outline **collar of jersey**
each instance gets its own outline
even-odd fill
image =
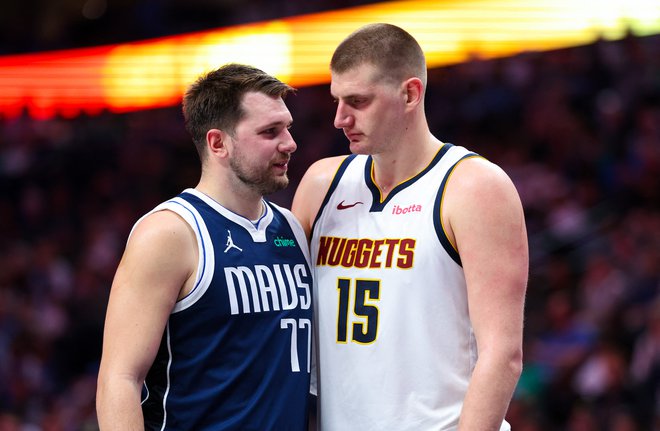
[[[183,191],[189,193],[197,197],[219,213],[224,217],[241,226],[248,231],[255,241],[260,241],[265,240],[265,232],[273,218],[273,212],[263,198],[262,203],[264,211],[261,217],[255,222],[228,209],[207,195],[193,188],[189,188]]]
[[[382,200],[382,194],[379,188],[374,181],[372,176],[373,170],[373,158],[369,155],[365,165],[364,176],[366,184],[372,195],[372,205],[370,209],[371,212],[379,212],[383,210],[387,204],[397,193],[411,185],[415,182],[435,166],[453,145],[448,143],[443,143],[443,144],[429,164],[421,171],[412,177],[400,183],[394,187],[384,200]]]

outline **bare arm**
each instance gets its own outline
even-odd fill
[[[311,165],[301,180],[294,197],[292,205],[292,212],[298,219],[306,233],[308,240],[311,238],[311,229],[324,198],[341,162],[347,157],[345,156],[338,156],[319,160]]]
[[[480,158],[464,160],[456,168],[448,184],[444,204],[443,219],[448,229],[450,238],[459,251],[467,283],[469,312],[478,347],[478,360],[464,402],[459,425],[459,430],[499,430],[522,370],[522,344],[524,300],[528,273],[528,244],[522,206],[515,187],[508,177],[499,167]]]
[[[157,352],[168,317],[178,298],[188,289],[195,275],[197,256],[197,247],[194,234],[187,224],[175,214],[169,211],[160,211],[148,216],[137,225],[131,236],[115,276],[111,290],[105,322],[102,357],[99,371],[96,406],[101,430],[144,430],[144,424],[141,406],[141,391],[144,380]]]

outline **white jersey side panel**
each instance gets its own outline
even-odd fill
[[[318,337],[318,363],[319,419],[322,431],[373,430],[453,430],[457,425],[463,399],[477,358],[476,345],[469,319],[465,280],[459,258],[442,233],[439,210],[442,197],[438,193],[450,171],[460,159],[474,155],[463,148],[445,144],[431,164],[417,176],[401,184],[383,201],[371,178],[371,158],[357,155],[338,172],[314,225],[311,245],[312,261],[315,265],[315,300]],[[501,430],[510,429],[505,422]]]

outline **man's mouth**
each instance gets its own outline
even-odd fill
[[[360,140],[363,135],[362,133],[352,132],[345,132],[345,136],[347,137],[350,142],[354,142]]]

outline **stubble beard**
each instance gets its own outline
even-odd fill
[[[253,191],[263,196],[274,193],[287,187],[289,182],[287,174],[280,176],[273,176],[268,169],[260,170],[248,167],[243,157],[239,156],[230,159],[229,163],[232,170],[241,183]]]

